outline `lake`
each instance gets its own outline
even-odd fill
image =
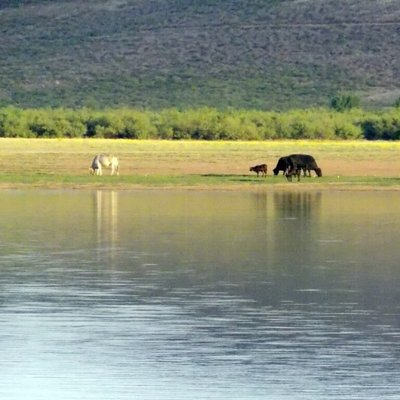
[[[183,190],[103,191],[12,190],[0,192],[0,366],[0,398],[24,400],[226,399],[336,399],[398,399],[400,391],[400,244],[400,193],[387,191],[351,192],[298,192],[282,191],[261,192],[187,191]]]

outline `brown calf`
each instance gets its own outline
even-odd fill
[[[251,167],[250,166],[249,172],[253,171],[257,173],[257,175],[258,177],[260,172],[264,178],[267,174],[267,165],[265,164],[260,164],[262,165],[258,165]]]

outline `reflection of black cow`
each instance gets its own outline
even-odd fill
[[[260,164],[262,165],[258,165],[251,167],[250,166],[249,172],[253,171],[257,173],[257,176],[258,178],[260,171],[264,177],[267,175],[267,165],[265,164]]]
[[[278,175],[280,171],[284,171],[285,176],[288,168],[296,170],[302,170],[305,177],[308,170],[308,176],[311,176],[311,170],[314,170],[318,177],[322,177],[322,170],[318,166],[315,160],[311,155],[301,154],[292,154],[285,157],[281,157],[278,162],[275,168],[273,169],[274,175]]]

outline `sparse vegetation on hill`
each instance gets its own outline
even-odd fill
[[[286,110],[301,107],[327,106],[330,98],[339,92],[353,92],[360,98],[363,106],[392,106],[400,94],[400,65],[398,61],[398,34],[400,27],[400,10],[396,1],[363,0],[199,0],[99,0],[93,1],[5,0],[0,3],[1,50],[0,69],[0,106],[14,105],[25,107],[136,107],[153,109],[206,107]]]

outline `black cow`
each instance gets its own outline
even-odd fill
[[[274,175],[278,175],[280,171],[283,171],[285,176],[288,168],[297,170],[299,169],[303,170],[304,176],[307,176],[307,170],[308,172],[308,176],[311,176],[311,170],[314,170],[317,176],[322,177],[322,170],[318,166],[315,160],[311,155],[301,154],[291,154],[291,155],[280,158],[275,168],[273,169]]]
[[[300,181],[301,170],[300,168],[296,168],[292,166],[293,167],[288,167],[284,175],[285,175],[287,180],[290,181],[292,181],[293,176],[297,176],[297,180]]]
[[[279,159],[277,164],[275,168],[273,170],[274,175],[278,175],[280,171],[282,171],[284,176],[286,176],[286,171],[287,173],[288,169],[293,163],[290,162],[289,157],[291,156],[284,156]],[[304,167],[303,172],[304,176],[306,176],[306,170]]]
[[[297,180],[300,181],[300,178],[302,169],[297,167],[293,163],[289,157],[287,160],[288,164],[287,168],[284,172],[284,174],[286,177],[288,181],[292,181],[292,177],[295,176],[297,176]]]

